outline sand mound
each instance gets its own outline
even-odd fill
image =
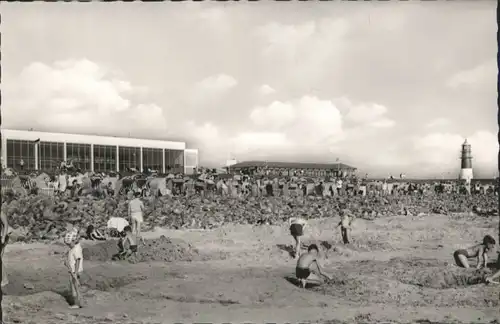
[[[162,236],[160,238],[156,239],[145,240],[145,244],[140,244],[138,248],[139,250],[136,256],[131,257],[130,261],[135,262],[142,262],[161,261],[165,262],[182,261],[191,261],[204,260],[205,258],[199,254],[198,250],[194,248],[189,244],[179,239],[173,239]],[[113,240],[110,240],[90,246],[84,248],[83,251],[84,260],[105,262],[110,260],[118,251],[117,241]]]
[[[200,260],[205,259],[200,256],[198,250],[191,245],[179,239],[172,239],[162,236],[159,239],[147,240],[145,246],[139,248],[141,249],[138,257],[138,262],[161,261],[167,262],[178,261],[191,261]]]

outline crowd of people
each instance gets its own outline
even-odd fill
[[[427,195],[451,194],[456,195],[498,195],[497,184],[488,184],[435,181],[435,183],[417,183],[399,179],[371,180],[354,176],[343,175],[335,177],[305,177],[299,173],[291,176],[280,174],[274,175],[261,171],[250,174],[218,174],[213,170],[201,169],[193,176],[178,174],[139,173],[131,172],[127,174],[82,172],[80,169],[62,167],[51,175],[38,172],[31,175],[23,183],[26,195],[38,195],[43,188],[53,188],[55,200],[69,199],[73,202],[78,202],[79,197],[88,196],[98,199],[113,197],[127,202],[127,215],[110,215],[105,228],[99,228],[95,223],[83,224],[77,220],[71,220],[71,209],[65,208],[66,225],[64,241],[68,247],[66,265],[70,274],[71,290],[75,301],[73,307],[81,307],[79,288],[79,275],[83,270],[83,256],[80,241],[83,237],[90,240],[105,240],[118,237],[119,253],[112,259],[123,260],[138,253],[140,244],[144,242],[141,233],[146,208],[143,199],[166,197],[196,197],[201,200],[216,201],[221,197],[240,201],[266,199],[270,204],[270,213],[281,214],[275,207],[284,201],[292,208],[294,198],[305,199],[310,196],[323,200],[328,209],[328,201],[337,201],[342,196],[341,208],[335,208],[341,218],[338,227],[344,244],[349,244],[353,218],[361,216],[349,209],[349,202],[372,197],[399,196],[410,196],[420,200]],[[307,253],[301,254],[301,238],[307,229],[307,218],[314,215],[300,216],[279,215],[280,219],[288,220],[291,235],[295,242],[295,256],[297,260],[296,275],[302,286],[308,281],[322,277],[331,278],[321,269],[317,246],[313,245],[309,246]],[[469,249],[456,251],[454,255],[457,266],[469,268],[468,258],[477,258],[479,268],[486,264],[488,252],[492,250],[496,243],[492,236],[485,236],[483,242]],[[7,215],[2,207],[2,255],[9,238],[10,228]],[[9,199],[14,199],[20,195],[13,187],[9,187],[11,198],[4,200],[3,204],[9,204]],[[491,282],[500,275],[500,270],[484,280]],[[8,283],[7,272],[3,269],[2,286]],[[14,170],[2,173],[10,173],[15,178],[16,174]]]

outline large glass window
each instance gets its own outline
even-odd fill
[[[128,169],[129,168],[134,168],[138,170],[140,170],[141,159],[140,148],[138,147],[128,147],[120,146],[119,149],[119,169],[120,171],[124,171]]]
[[[143,148],[143,169],[146,170],[148,169],[155,170],[161,173],[163,169],[163,150],[161,149],[147,148]]]
[[[166,149],[165,154],[166,172],[175,173],[183,173],[184,171],[184,151],[182,150],[170,150]]]
[[[81,169],[83,172],[91,170],[91,144],[87,144],[67,143],[66,146],[66,152],[67,156],[66,158],[67,162],[72,162],[75,167]]]
[[[116,171],[116,146],[98,145],[94,145],[94,171],[99,172],[103,172]]]
[[[7,166],[11,168],[20,169],[20,163],[23,159],[24,164],[23,168],[32,170],[35,169],[35,144],[33,141],[19,140],[13,140],[7,139],[7,147],[2,149],[7,149]]]
[[[59,167],[62,161],[64,161],[64,143],[56,142],[40,142],[38,150],[39,161],[39,166],[41,170],[54,170]]]

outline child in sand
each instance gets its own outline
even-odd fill
[[[137,253],[138,249],[137,248],[137,240],[130,226],[126,226],[124,229],[124,237],[121,238],[118,244],[120,250],[119,252],[115,257],[115,259],[123,260],[127,258],[133,254]]]
[[[468,260],[470,258],[477,258],[477,264],[476,269],[486,268],[488,259],[488,252],[492,250],[496,243],[495,239],[491,235],[486,235],[483,239],[482,244],[478,244],[472,247],[465,249],[460,249],[455,251],[453,255],[457,266],[466,268],[470,268]]]
[[[145,207],[143,203],[140,199],[141,193],[137,192],[133,195],[136,197],[129,202],[128,213],[131,220],[132,228],[133,233],[135,234],[137,238],[141,238],[141,226],[144,220],[143,218],[143,214]],[[143,243],[145,241],[142,239]]]
[[[64,238],[64,242],[69,248],[69,249],[65,263],[67,267],[70,274],[70,281],[71,293],[73,300],[73,305],[70,306],[70,308],[81,308],[82,306],[81,302],[80,285],[79,281],[80,275],[83,271],[83,253],[82,248],[80,244],[79,229],[76,227],[72,227],[66,234]]]
[[[340,216],[341,214],[341,220],[337,226],[338,227],[336,228],[341,227],[341,233],[342,239],[344,244],[348,244],[350,243],[349,239],[349,235],[348,235],[352,230],[351,224],[353,219],[352,218],[347,210],[342,210]]]
[[[321,267],[319,261],[319,250],[316,244],[311,244],[308,248],[308,252],[300,256],[297,262],[296,269],[296,276],[299,281],[302,288],[305,288],[307,280],[321,281],[321,278],[315,274],[315,270],[311,269],[311,265],[315,264],[319,274],[329,280],[331,280],[330,276],[322,272]]]
[[[307,221],[304,219],[299,217],[289,218],[290,232],[296,243],[295,255],[295,259],[300,257],[301,249],[301,236],[303,236],[303,234],[304,230],[307,225]]]

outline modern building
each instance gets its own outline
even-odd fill
[[[4,166],[18,169],[22,163],[24,168],[30,170],[53,170],[60,166],[61,161],[71,161],[79,168],[86,171],[106,172],[113,171],[122,171],[128,168],[134,168],[142,171],[148,169],[156,170],[162,173],[170,172],[191,174],[198,165],[198,149],[187,149],[185,142],[180,142],[101,136],[55,133],[1,129],[2,148],[1,155]]]
[[[291,176],[296,172],[305,176],[336,176],[342,174],[349,176],[353,174],[357,169],[348,165],[341,163],[323,164],[325,163],[308,163],[286,162],[249,161],[246,161],[231,165],[230,172],[237,172],[252,173],[260,169],[265,169],[272,175],[280,174]]]

